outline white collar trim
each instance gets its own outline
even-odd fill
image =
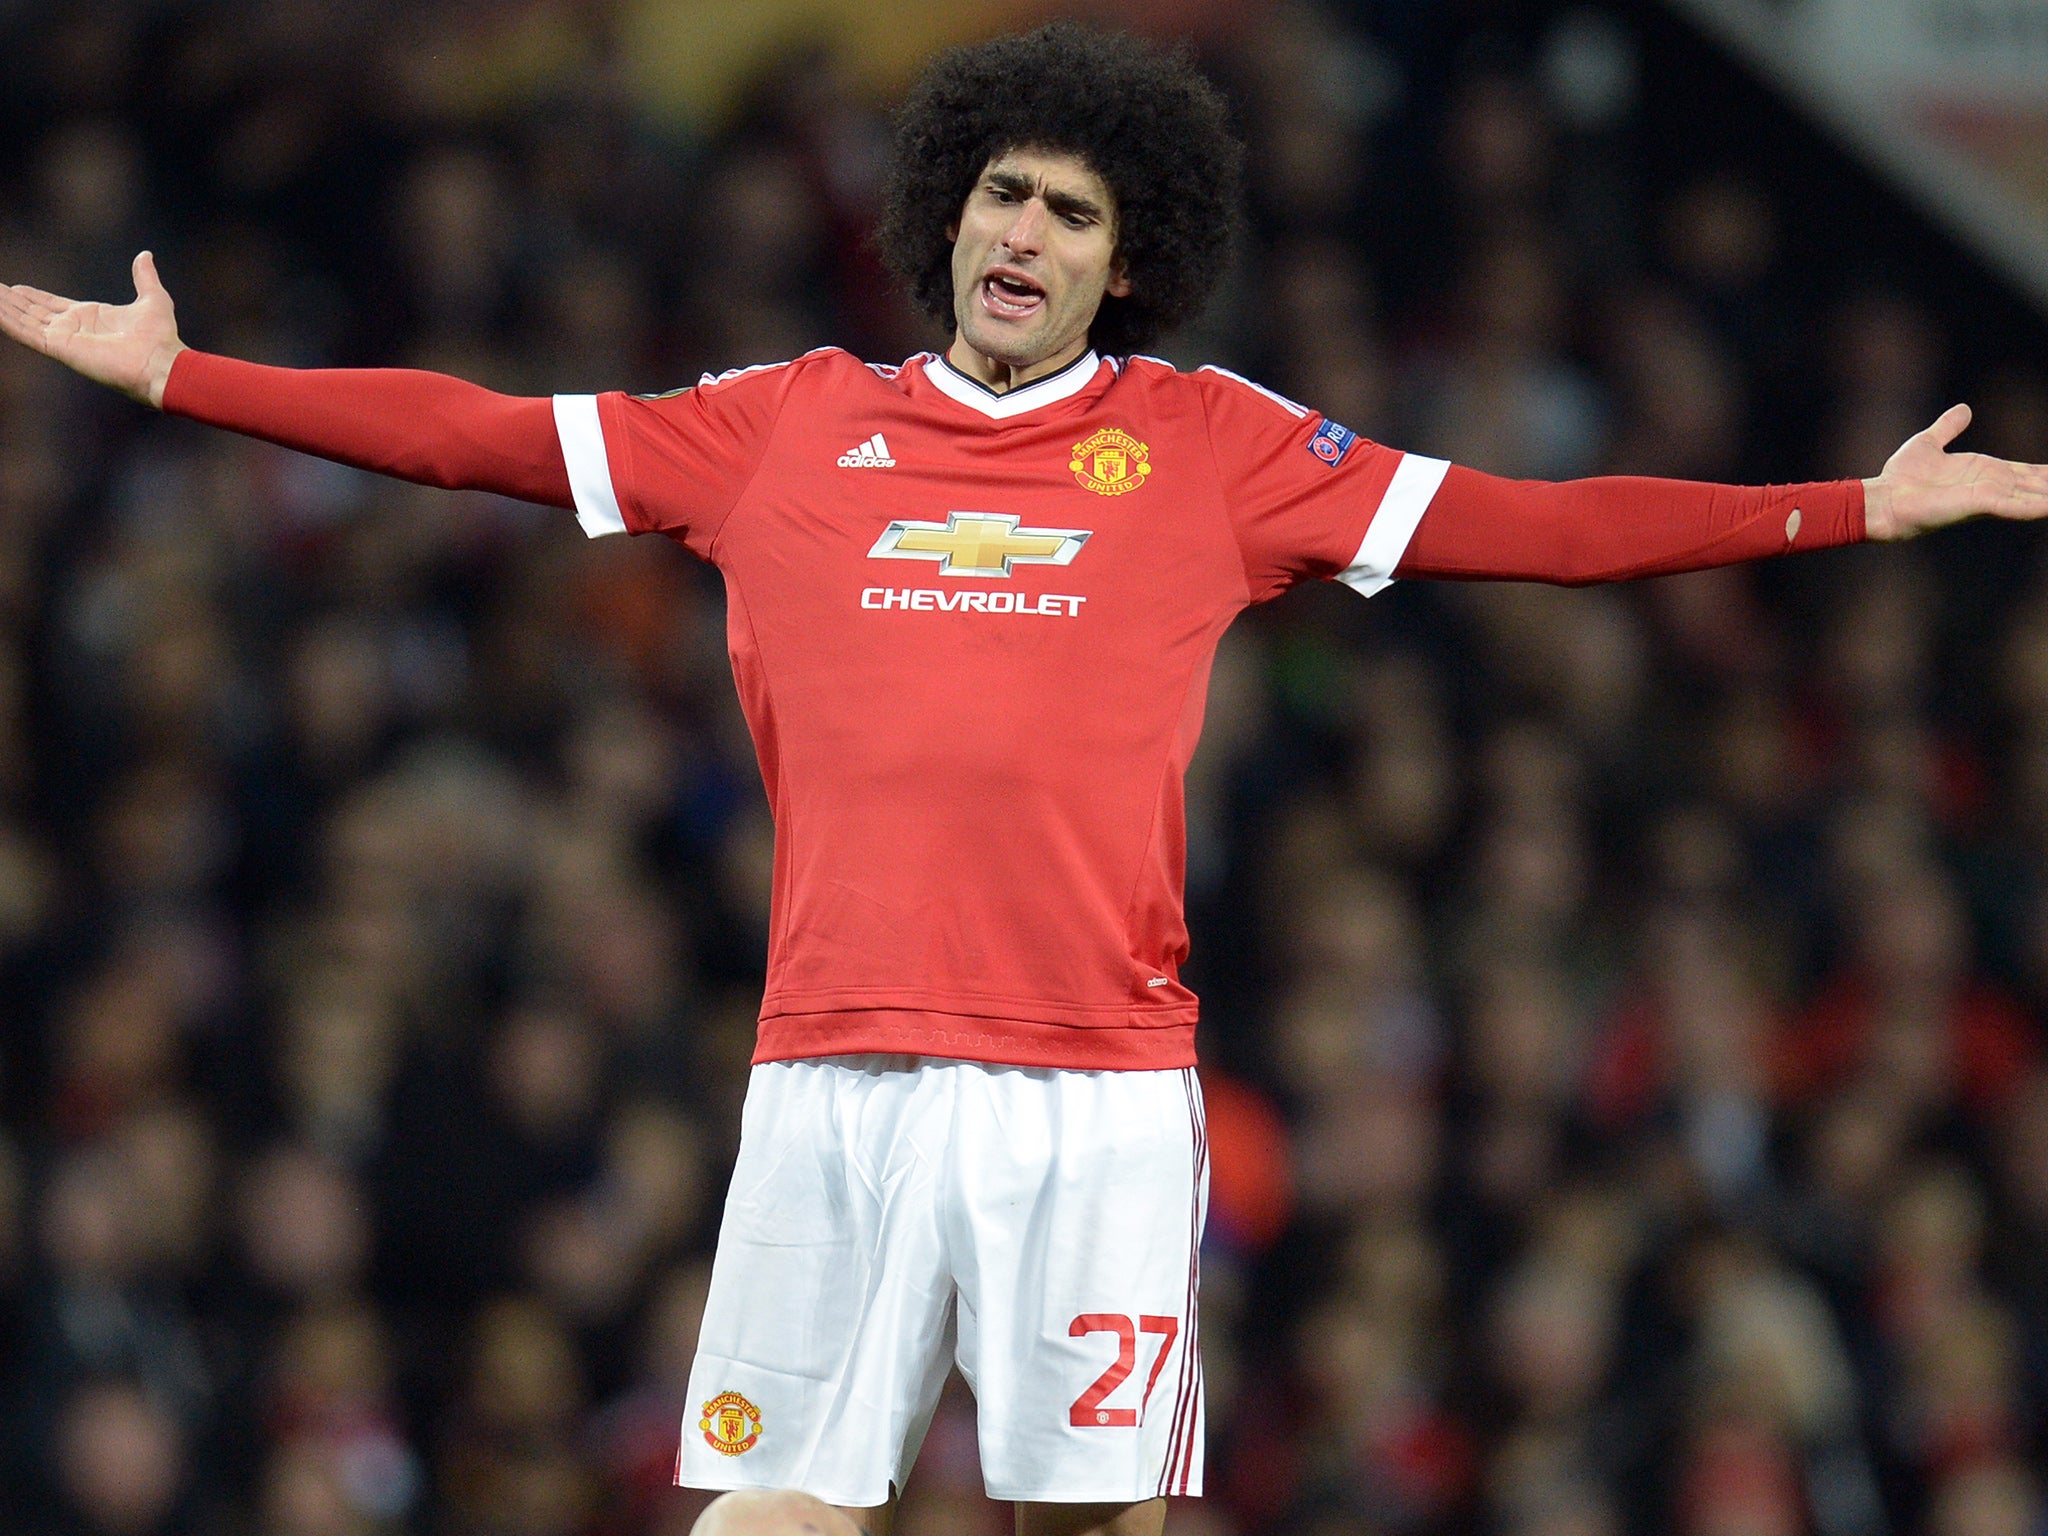
[[[1070,398],[1086,388],[1098,374],[1103,360],[1091,349],[1055,373],[1026,385],[999,394],[965,375],[941,355],[931,356],[925,364],[925,376],[938,390],[954,400],[993,419],[1006,419]]]

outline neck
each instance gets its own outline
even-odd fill
[[[1020,366],[1013,366],[981,352],[969,344],[963,334],[957,333],[946,353],[947,361],[956,369],[998,394],[1007,393],[1056,372],[1072,363],[1087,351],[1086,338],[1047,359]]]

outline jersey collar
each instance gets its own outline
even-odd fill
[[[957,402],[994,419],[1006,419],[1073,397],[1094,381],[1103,361],[1092,348],[1054,373],[1002,394],[995,392],[951,365],[942,355],[929,358],[924,367],[925,376],[934,387]]]

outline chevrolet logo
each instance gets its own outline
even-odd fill
[[[939,575],[1009,577],[1015,563],[1070,564],[1092,531],[1018,527],[1019,519],[1011,515],[951,512],[945,524],[910,520],[892,521],[870,552],[870,557],[939,561]]]

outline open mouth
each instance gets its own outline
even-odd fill
[[[1044,302],[1044,290],[1031,280],[1013,272],[1000,271],[991,273],[983,280],[982,291],[985,308],[1000,318],[1015,320],[1025,318],[1035,312]]]

